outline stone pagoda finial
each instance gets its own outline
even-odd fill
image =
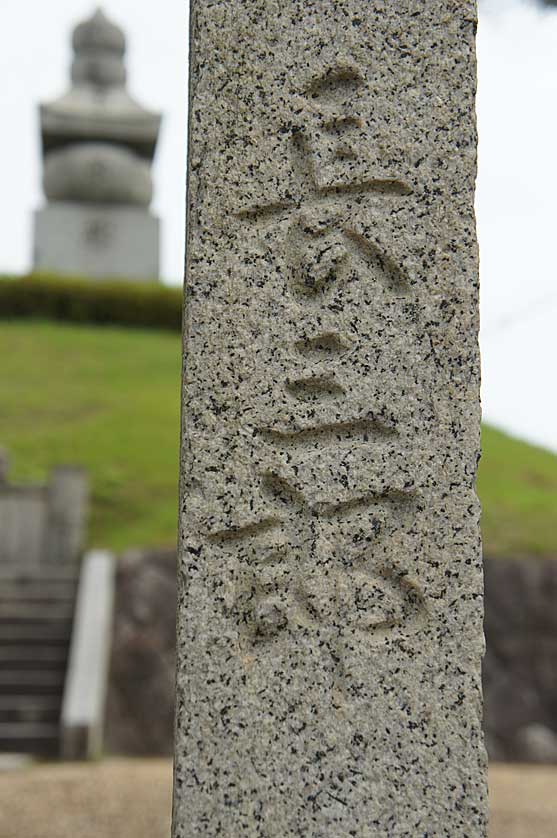
[[[99,6],[91,18],[77,25],[73,32],[72,43],[75,55],[72,66],[71,75],[72,82],[77,85],[85,83],[101,87],[124,85],[126,80],[126,73],[124,65],[124,58],[126,47],[125,35],[119,27],[110,21]]]

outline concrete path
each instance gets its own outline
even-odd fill
[[[132,760],[108,760],[92,764],[50,764],[0,774],[0,837],[5,838],[170,838],[171,780],[172,769],[170,761]]]
[[[107,760],[96,764],[49,764],[0,772],[0,837],[5,838],[170,838],[171,764],[168,760]],[[557,834],[557,768],[515,767],[497,765],[490,768],[490,790],[492,809],[490,838],[555,838]]]

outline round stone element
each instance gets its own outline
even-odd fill
[[[147,206],[151,203],[153,188],[149,164],[124,147],[102,143],[82,143],[68,146],[60,150],[49,152],[45,158],[43,180],[43,186],[46,197],[51,201],[69,201]]]

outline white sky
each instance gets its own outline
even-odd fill
[[[477,207],[481,259],[482,305],[483,402],[485,419],[519,436],[557,450],[557,279],[553,246],[557,238],[556,198],[557,194],[557,10],[545,11],[529,0],[482,0],[478,41],[479,80],[478,119],[480,138]],[[37,103],[60,95],[67,85],[70,58],[69,35],[74,24],[92,13],[95,0],[2,0],[2,27],[0,31],[0,76],[2,88],[2,133],[0,163],[0,226],[0,272],[23,272],[29,268],[31,252],[31,211],[41,203]],[[186,148],[187,0],[166,0],[156,3],[133,0],[104,0],[105,11],[125,29],[128,39],[128,72],[131,90],[142,103],[165,114],[155,168],[155,211],[163,220],[162,273],[166,282],[181,282],[183,261]]]
[[[557,272],[554,245],[557,239],[557,10],[545,11],[535,4],[512,0],[486,0],[482,8],[478,38],[479,86],[478,96],[479,170],[476,199],[481,266],[483,405],[485,418],[509,431],[557,450]]]

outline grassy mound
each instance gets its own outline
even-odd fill
[[[483,453],[478,475],[478,490],[482,505],[482,530],[485,554],[493,556],[513,556],[520,557],[534,555],[557,558],[557,455],[513,438],[484,424],[482,431],[482,445]]]
[[[0,323],[0,356],[2,360],[2,397],[0,403],[0,445],[7,447],[13,458],[12,476],[20,481],[43,480],[50,466],[60,463],[82,464],[90,471],[93,491],[89,542],[118,549],[135,545],[147,546],[172,545],[176,539],[179,425],[180,335],[163,331],[84,326],[21,320]],[[516,556],[537,554],[557,557],[557,457],[486,427],[483,433],[484,453],[480,467],[479,492],[484,506],[483,533],[486,552],[491,555]]]
[[[12,477],[22,481],[44,478],[48,468],[57,463],[76,463],[88,468],[92,482],[92,503],[89,543],[118,549],[133,545],[173,544],[176,540],[179,426],[180,336],[161,331],[66,325],[28,321],[1,322],[0,326],[0,356],[2,360],[2,406],[0,410],[0,445],[7,448],[13,461]]]

